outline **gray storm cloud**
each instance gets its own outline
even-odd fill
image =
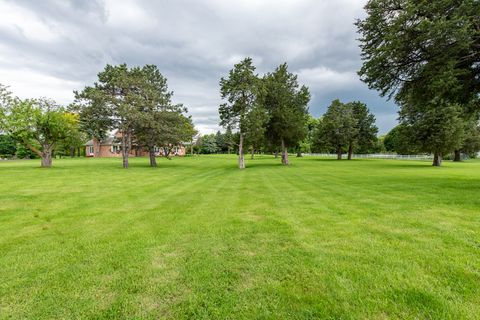
[[[270,71],[286,60],[291,71],[297,73],[301,82],[310,88],[312,95],[309,111],[316,116],[321,115],[333,99],[338,98],[345,101],[358,100],[365,102],[376,115],[380,132],[385,133],[396,123],[396,107],[360,82],[356,73],[361,64],[354,20],[363,16],[364,1],[352,0],[323,1],[315,0],[254,0],[232,1],[227,0],[127,1],[0,1],[0,83],[11,86],[13,92],[22,97],[48,96],[62,103],[69,103],[73,98],[72,91],[92,83],[106,63],[126,63],[130,65],[156,64],[168,79],[170,89],[175,92],[175,101],[183,103],[188,107],[198,129],[205,134],[219,129],[217,108],[220,102],[218,82],[234,64],[246,56],[252,56],[260,74]]]

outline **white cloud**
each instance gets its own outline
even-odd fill
[[[382,108],[385,102],[359,82],[356,72],[361,64],[353,21],[364,14],[362,8],[366,0],[202,0],[151,1],[147,0],[100,0],[80,1],[32,0],[12,1],[0,0],[0,82],[7,85],[19,96],[47,96],[65,104],[73,99],[72,90],[92,84],[98,72],[108,63],[126,63],[130,65],[156,64],[169,81],[170,89],[175,91],[174,101],[183,103],[188,107],[196,125],[203,133],[218,130],[219,80],[239,61],[246,56],[252,57],[259,73],[269,72],[281,63],[288,62],[290,70],[298,73],[299,81],[310,87],[313,98],[309,109],[318,116],[333,98],[348,99],[363,99],[387,120],[378,118],[386,124],[396,116],[392,108]]]
[[[354,86],[359,86],[360,83],[357,74],[353,71],[338,71],[322,66],[318,66],[320,67],[301,69],[298,72],[298,79],[305,84],[312,90],[318,90],[327,91],[338,90],[338,88],[344,88]]]
[[[30,11],[23,8],[10,2],[0,2],[0,12],[2,12],[2,16],[0,20],[0,29],[10,32],[19,36],[27,38],[29,41],[40,42],[46,42],[44,43],[52,42],[58,39],[59,35],[47,23]]]
[[[73,98],[72,89],[82,89],[82,83],[74,81],[63,80],[49,75],[38,73],[33,70],[23,69],[2,69],[0,76],[0,83],[10,86],[9,90],[13,92],[17,96],[21,98],[38,98],[42,97],[53,98],[57,103],[65,105],[71,102]]]

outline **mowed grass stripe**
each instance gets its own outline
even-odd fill
[[[0,162],[0,279],[0,318],[90,318],[101,319],[134,318],[148,319],[169,318],[276,318],[411,319],[426,318],[475,319],[479,313],[480,253],[480,218],[479,214],[480,162],[447,163],[441,168],[432,168],[428,162],[380,160],[335,161],[310,157],[291,159],[293,166],[283,167],[272,156],[259,156],[247,162],[247,170],[237,170],[235,156],[216,155],[190,158],[160,159],[158,168],[148,168],[148,158],[132,158],[130,170],[122,170],[120,159],[58,159],[51,170],[40,170],[38,161]]]

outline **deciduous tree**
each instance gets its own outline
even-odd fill
[[[77,127],[78,118],[67,112],[53,101],[46,99],[33,99],[21,100],[16,98],[11,100],[6,104],[2,104],[1,110],[0,123],[1,130],[5,131],[13,138],[31,150],[41,158],[41,167],[51,167],[52,163],[52,153],[57,144],[68,137]]]

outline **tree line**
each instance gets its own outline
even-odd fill
[[[67,107],[61,106],[49,99],[21,99],[12,95],[5,86],[0,85],[0,132],[4,133],[1,140],[10,152],[19,145],[24,146],[40,158],[42,167],[51,167],[54,150],[77,149],[82,146],[87,138],[93,138],[96,152],[98,155],[100,143],[114,129],[120,134],[123,167],[128,168],[129,155],[133,145],[144,148],[149,152],[150,166],[156,166],[155,148],[161,148],[167,159],[172,153],[174,147],[185,141],[191,141],[196,132],[186,107],[172,102],[173,92],[168,90],[167,81],[154,64],[130,68],[125,64],[114,66],[108,65],[98,75],[98,81],[91,86],[87,86],[81,91],[74,91],[75,101]]]
[[[350,160],[354,152],[362,153],[378,148],[381,143],[386,150],[401,153],[426,153],[434,155],[433,166],[440,166],[444,157],[452,152],[458,162],[462,153],[473,155],[480,147],[480,2],[476,0],[453,1],[369,0],[365,7],[366,17],[356,21],[360,39],[362,66],[359,71],[360,79],[383,96],[394,100],[400,106],[399,125],[378,141],[374,117],[364,103],[334,101],[320,119],[313,119],[308,112],[310,93],[307,87],[298,83],[297,76],[289,71],[286,63],[260,77],[250,57],[234,65],[226,76],[220,79],[220,94],[223,101],[219,108],[220,125],[225,128],[226,139],[222,142],[207,136],[202,137],[202,152],[211,153],[223,150],[238,152],[238,168],[245,168],[245,150],[249,148],[253,155],[259,150],[281,153],[281,164],[289,165],[289,152],[295,151],[299,154],[306,149],[337,153],[339,160],[346,151]],[[11,140],[42,158],[42,166],[51,166],[53,150],[74,150],[85,136],[101,142],[112,129],[121,133],[123,166],[128,169],[128,158],[132,145],[141,146],[149,150],[151,166],[155,166],[155,147],[161,147],[167,157],[174,145],[192,140],[196,132],[184,105],[172,103],[173,93],[168,90],[166,79],[154,65],[129,68],[125,64],[116,66],[107,65],[98,75],[98,81],[75,94],[75,103],[63,108],[50,99],[21,99],[14,97],[4,86],[0,86],[0,131],[9,138],[2,138],[0,146]]]
[[[338,100],[333,101],[324,116],[319,119],[314,119],[308,112],[308,104],[310,100],[310,94],[307,87],[298,83],[297,76],[289,71],[286,63],[282,64],[273,71],[261,76],[255,73],[255,68],[251,58],[247,58],[235,65],[228,75],[220,80],[220,87],[221,97],[225,102],[219,106],[220,124],[229,130],[235,129],[238,133],[238,143],[234,142],[238,149],[238,165],[240,169],[245,168],[244,151],[245,145],[249,146],[253,156],[255,149],[262,149],[281,153],[281,163],[285,165],[289,164],[288,154],[290,149],[296,150],[299,156],[305,148],[336,152],[340,160],[344,151],[348,149],[348,159],[351,159],[354,150],[365,152],[372,149],[376,142],[378,129],[375,125],[375,118],[364,103],[358,102],[343,103]]]

